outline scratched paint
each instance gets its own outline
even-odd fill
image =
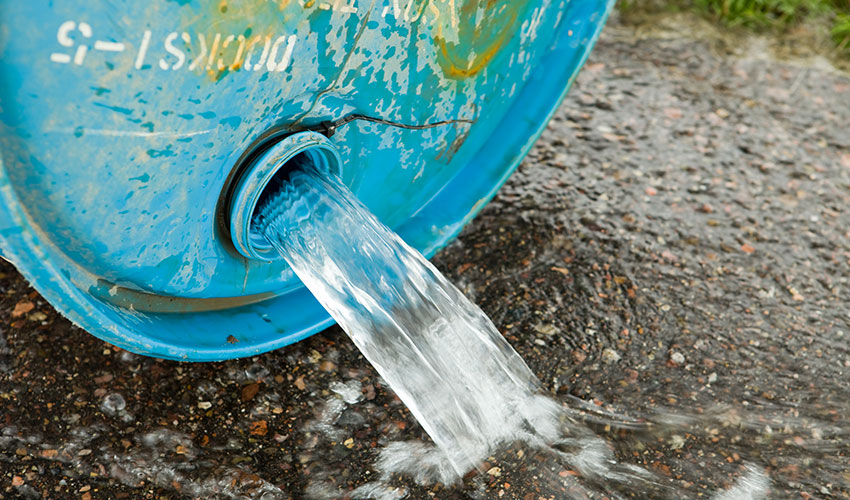
[[[265,0],[64,2],[37,1],[0,3],[0,189],[0,248],[74,321],[115,344],[169,357],[208,359],[250,354],[293,341],[329,321],[283,263],[263,264],[243,260],[222,236],[216,207],[231,170],[249,145],[270,128],[302,128],[356,113],[410,125],[465,119],[423,131],[357,121],[341,127],[333,138],[345,165],[344,180],[374,213],[419,249],[432,254],[455,234],[512,171],[583,60],[610,6],[607,0],[585,2],[481,0]],[[227,344],[227,334],[185,336],[188,328],[238,330],[239,344]],[[280,310],[302,309],[300,315],[271,314],[277,303]],[[240,298],[277,296],[258,305]],[[259,320],[259,307],[272,321]]]

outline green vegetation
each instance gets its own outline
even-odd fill
[[[839,51],[845,54],[850,54],[850,13],[844,12],[836,15],[835,22],[831,30],[832,37],[837,45]],[[845,3],[845,11],[846,10],[847,5]]]
[[[754,30],[788,32],[804,23],[822,29],[829,34],[835,45],[837,54],[850,58],[850,0],[661,0],[668,8],[689,10],[696,9],[730,27],[741,27]],[[642,0],[621,0],[620,6],[621,10],[630,10],[640,4]]]
[[[753,28],[775,27],[784,28],[812,16],[824,17],[830,13],[834,13],[841,10],[850,11],[850,6],[841,0],[695,0],[697,6],[708,11],[730,25],[741,25]]]

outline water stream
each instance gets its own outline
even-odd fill
[[[520,439],[552,441],[556,436],[558,406],[539,394],[539,383],[519,355],[509,345],[489,319],[423,257],[379,221],[336,179],[305,168],[293,174],[290,181],[267,207],[260,222],[265,235],[421,423],[433,440],[444,452],[458,476],[476,466],[500,444]]]
[[[626,498],[638,490],[641,497],[680,497],[652,473],[636,465],[617,463],[612,446],[583,422],[578,422],[567,408],[542,393],[538,380],[485,314],[415,250],[384,225],[335,177],[304,164],[266,202],[254,225],[267,238],[405,404],[437,445],[436,449],[400,443],[385,449],[381,457],[384,469],[406,470],[428,469],[430,479],[451,484],[486,462],[490,476],[513,469],[534,483],[525,487],[539,498]],[[719,492],[717,498],[763,498],[769,481],[759,468],[746,468],[738,484]],[[644,425],[590,410],[599,424],[638,429]],[[365,492],[363,498],[381,497]],[[521,491],[515,483],[513,494]]]

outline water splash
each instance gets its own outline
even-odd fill
[[[255,229],[266,237],[416,417],[437,446],[414,442],[392,442],[383,447],[375,465],[380,477],[348,493],[353,498],[403,498],[404,492],[393,484],[393,476],[404,473],[420,485],[457,483],[467,472],[477,468],[480,473],[472,482],[484,499],[492,484],[503,484],[513,495],[549,492],[545,498],[627,498],[637,490],[649,497],[681,498],[680,491],[663,478],[636,465],[618,462],[612,444],[593,431],[589,424],[639,431],[652,426],[589,408],[568,408],[541,393],[539,381],[483,312],[446,279],[427,260],[376,219],[338,179],[309,165],[293,172],[268,201],[255,222]],[[336,383],[330,388],[335,394],[309,428],[338,441],[343,433],[333,425],[347,405],[361,401],[360,385]],[[753,465],[739,482],[716,498],[762,498],[768,490],[769,480],[762,470]],[[306,493],[313,498],[334,498],[342,494],[332,483],[317,481],[309,485]],[[510,484],[504,477],[531,479],[525,484]]]

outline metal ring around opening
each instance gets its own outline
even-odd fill
[[[306,131],[287,136],[269,148],[256,158],[236,182],[229,208],[230,233],[236,250],[245,257],[256,260],[271,261],[279,258],[269,243],[251,230],[252,224],[257,206],[263,192],[268,185],[287,164],[301,153],[321,171],[326,171],[336,175],[341,175],[341,159],[335,145],[325,136],[315,132]]]

